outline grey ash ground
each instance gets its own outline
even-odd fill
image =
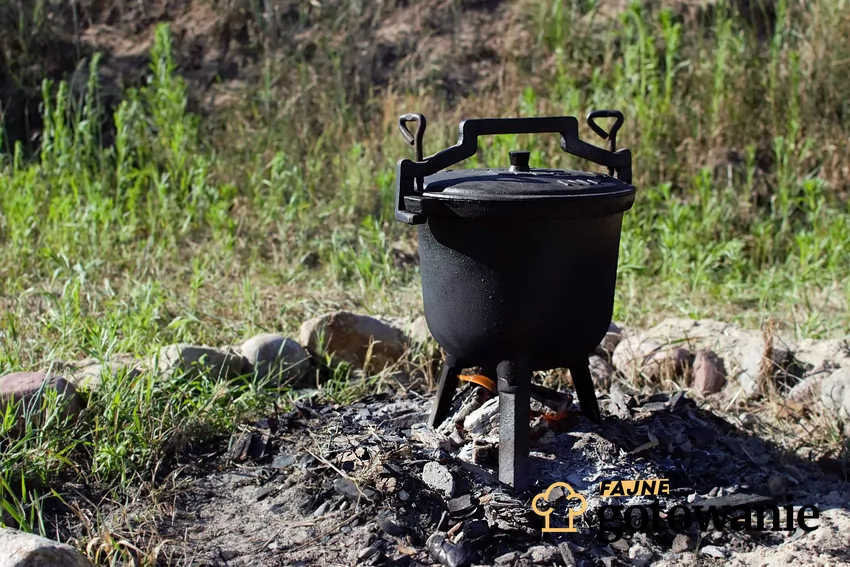
[[[840,471],[789,453],[696,406],[682,392],[634,398],[614,388],[613,397],[601,396],[604,422],[595,425],[576,412],[561,421],[537,420],[532,445],[533,488],[515,496],[494,480],[497,435],[491,419],[471,433],[459,418],[447,436],[424,426],[431,400],[414,393],[372,396],[344,407],[305,397],[294,411],[265,419],[231,439],[229,450],[192,457],[170,512],[159,520],[159,534],[178,543],[171,546],[169,565],[266,567],[289,565],[525,565],[748,564],[754,558],[764,565],[796,559],[801,564],[839,565],[850,561],[847,514],[842,508],[850,494]],[[600,504],[599,481],[628,478],[670,478],[671,494],[660,497],[662,510],[675,505],[760,495],[785,503],[790,493],[795,505],[816,504],[823,514],[815,545],[806,545],[815,536],[798,531],[755,532],[713,531],[676,536],[673,532],[627,534],[611,545],[601,539],[593,510]],[[530,500],[555,481],[564,481],[587,496],[588,512],[579,519],[579,533],[542,533],[543,519],[531,511]],[[493,394],[469,383],[456,396],[455,416],[486,404]],[[564,499],[553,498],[553,526],[565,516]],[[621,500],[625,507],[639,500]]]

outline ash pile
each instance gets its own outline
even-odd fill
[[[466,383],[456,394],[450,416],[436,430],[426,425],[431,401],[412,391],[399,395],[373,395],[349,405],[328,404],[315,399],[296,403],[296,409],[241,435],[234,458],[248,470],[253,481],[237,491],[219,478],[216,493],[239,500],[240,514],[263,526],[262,545],[251,544],[251,558],[233,542],[229,566],[240,565],[238,556],[246,557],[244,565],[443,565],[448,566],[613,565],[681,564],[725,561],[736,552],[774,546],[801,535],[800,528],[791,531],[683,530],[650,530],[645,524],[632,530],[608,521],[603,531],[596,510],[603,505],[631,506],[656,501],[661,508],[781,502],[823,498],[837,484],[816,467],[701,409],[682,392],[644,396],[624,392],[615,384],[600,400],[604,421],[594,424],[582,416],[567,394],[556,400],[532,401],[531,489],[517,495],[497,481],[499,431],[498,396],[480,384]],[[601,482],[625,479],[667,479],[670,493],[657,496],[600,497]],[[565,528],[576,503],[568,489],[584,496],[587,512],[573,517],[575,532],[548,531],[543,528]],[[265,540],[283,515],[287,526]],[[536,513],[531,502],[544,493]]]

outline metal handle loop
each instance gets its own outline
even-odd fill
[[[616,152],[616,136],[624,121],[624,116],[621,111],[603,110],[597,110],[589,112],[586,119],[589,127],[604,140],[610,139],[609,146],[612,153]],[[608,132],[607,132],[594,121],[598,118],[615,118],[615,122]]]

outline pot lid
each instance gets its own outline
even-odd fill
[[[457,143],[426,158],[422,151],[422,140],[426,122],[422,114],[404,114],[399,119],[399,127],[407,142],[414,146],[415,160],[401,159],[397,165],[395,218],[412,225],[427,223],[430,215],[446,215],[467,218],[500,217],[595,217],[620,213],[631,207],[635,196],[635,187],[631,185],[631,153],[626,149],[616,149],[616,134],[623,122],[623,115],[618,111],[601,110],[588,113],[588,124],[598,134],[609,141],[609,150],[582,141],[578,133],[578,120],[572,116],[468,119],[461,122]],[[479,137],[508,134],[537,134],[555,133],[560,134],[560,147],[567,153],[607,168],[608,174],[529,167],[530,152],[510,151],[510,167],[503,169],[448,170],[477,153]],[[598,118],[615,118],[615,124],[607,132],[594,122]],[[415,134],[408,129],[407,122],[418,122]]]
[[[494,201],[519,201],[530,198],[564,199],[612,196],[620,196],[636,191],[633,186],[608,175],[591,172],[550,169],[533,169],[529,167],[530,152],[514,151],[510,153],[511,168],[466,169],[442,171],[425,178],[422,199]]]

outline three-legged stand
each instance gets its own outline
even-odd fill
[[[503,361],[495,368],[485,368],[485,375],[497,378],[500,415],[499,480],[521,493],[528,487],[530,401],[532,370],[523,361]],[[470,366],[451,355],[447,355],[441,371],[437,392],[429,420],[431,427],[438,427],[448,415],[458,383],[458,375],[463,368]],[[582,412],[594,422],[600,421],[601,417],[587,358],[568,365]]]

